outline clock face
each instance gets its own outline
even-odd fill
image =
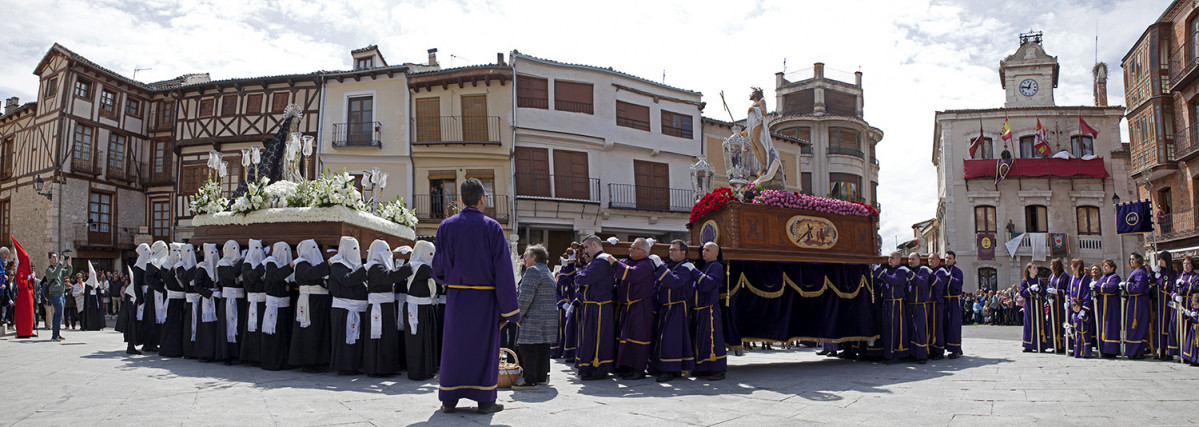
[[[1032,96],[1036,94],[1038,90],[1038,85],[1035,80],[1031,79],[1026,79],[1020,83],[1019,87],[1020,93],[1026,96]]]

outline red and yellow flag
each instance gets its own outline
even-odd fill
[[[1035,133],[1034,149],[1043,156],[1048,156],[1051,149],[1046,140],[1046,131],[1038,117]]]
[[[1005,141],[1010,140],[1012,137],[1011,129],[1007,118],[1005,116],[1005,121],[1003,125],[1003,132],[1001,138]]]

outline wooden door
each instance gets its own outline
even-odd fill
[[[348,124],[347,143],[351,145],[370,145],[373,140],[374,117],[373,112],[373,97],[369,96],[362,97],[353,97],[348,99]]]
[[[565,230],[548,230],[549,235],[546,244],[546,248],[549,253],[550,263],[551,266],[560,264],[559,259],[570,245],[575,234],[573,231]]]
[[[579,200],[591,200],[591,188],[588,167],[587,153],[562,150],[555,150],[554,159],[554,165],[555,197]]]
[[[666,210],[670,207],[669,180],[669,164],[634,160],[634,173],[636,204],[638,209],[657,210]]]
[[[516,192],[518,196],[551,197],[548,154],[548,150],[544,148],[516,147],[514,153],[515,164]]]
[[[487,112],[486,95],[465,95],[461,97],[462,113],[462,129],[463,141],[470,141],[475,142],[490,141],[487,120]]]
[[[89,243],[96,245],[111,245],[113,241],[112,232],[113,205],[112,194],[108,193],[92,192],[89,197],[89,221],[87,226]]]
[[[430,98],[416,99],[416,142],[438,142],[442,141],[441,137],[440,120],[440,102],[439,97],[434,97]]]

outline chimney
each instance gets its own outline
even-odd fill
[[[428,66],[439,66],[438,62],[436,58],[437,48],[428,49]]]
[[[860,71],[854,72],[855,76],[855,85],[859,87],[863,86],[862,85],[862,77],[863,73]]]
[[[823,72],[824,70],[824,63],[820,62],[816,62],[813,67],[814,69],[814,78],[818,79],[822,79],[824,76]]]
[[[12,97],[7,99],[6,98],[4,109],[4,115],[9,115],[19,107],[19,97]]]
[[[1094,87],[1094,98],[1095,106],[1102,107],[1108,106],[1106,81],[1108,72],[1107,67],[1105,63],[1098,63],[1093,67]]]
[[[499,65],[505,65],[504,55],[502,52],[498,52],[496,57],[497,59],[496,64]]]

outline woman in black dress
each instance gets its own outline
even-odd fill
[[[440,338],[436,334],[440,329],[436,301],[438,286],[432,277],[431,264],[435,250],[434,244],[427,241],[418,241],[414,248],[409,263],[401,268],[407,280],[400,285],[405,288],[407,296],[405,307],[405,346],[408,371],[408,377],[413,380],[422,381],[430,379],[437,373],[439,362],[439,350],[438,345]]]
[[[182,255],[182,244],[171,242],[169,254],[159,266],[159,274],[165,286],[167,293],[166,321],[160,332],[161,341],[159,355],[169,357],[183,357],[183,346],[185,322],[184,317],[186,310],[186,290],[183,284],[179,282],[175,268],[183,266]]]
[[[200,319],[200,310],[201,296],[197,291],[193,283],[197,270],[197,258],[194,246],[190,244],[184,244],[180,253],[180,259],[175,268],[176,278],[184,289],[186,305],[184,306],[182,347],[184,358],[196,358],[196,342]]]
[[[218,302],[222,294],[217,281],[217,265],[220,255],[215,244],[207,243],[202,245],[204,258],[196,270],[193,280],[193,288],[201,297],[195,343],[195,356],[204,361],[223,360],[225,355],[225,337],[223,331],[218,331]]]
[[[397,280],[397,273],[394,268],[393,255],[387,242],[382,240],[374,240],[368,251],[368,261],[364,266],[367,272],[368,308],[364,326],[363,359],[362,370],[371,377],[389,376],[396,374],[402,369],[404,356],[401,352],[400,336],[396,320],[395,284]]]
[[[218,341],[223,344],[224,351],[217,350],[217,360],[223,360],[228,365],[239,359],[241,334],[244,327],[248,306],[244,289],[240,282],[241,266],[242,266],[240,245],[235,241],[229,240],[223,246],[221,259],[217,263],[217,275],[222,297],[218,301],[218,318],[217,329]]]
[[[149,292],[143,295],[143,309],[140,334],[143,344],[142,351],[158,352],[161,340],[160,330],[165,323],[166,315],[166,291],[162,278],[160,266],[168,255],[168,248],[166,243],[162,241],[156,241],[150,246],[151,256],[145,265],[144,282]]]
[[[263,262],[265,258],[261,240],[250,240],[241,269],[241,281],[247,295],[247,301],[248,307],[245,326],[242,330],[242,337],[240,351],[240,360],[244,363],[256,365],[260,362],[262,317],[265,311],[266,295],[263,280],[265,269]]]
[[[106,325],[103,303],[103,285],[101,280],[107,280],[96,273],[89,260],[88,266],[89,270],[87,279],[83,284],[84,291],[81,324],[81,330],[98,331],[103,329]]]
[[[145,296],[148,289],[144,284],[146,267],[151,255],[150,246],[145,243],[140,243],[135,251],[139,255],[133,266],[129,266],[129,276],[128,281],[122,293],[124,300],[117,320],[123,327],[123,336],[127,346],[126,354],[142,354],[135,346],[142,345],[141,322],[143,321]]]
[[[331,348],[331,331],[329,318],[332,301],[325,278],[329,273],[329,268],[315,240],[303,240],[297,247],[297,257],[294,263],[295,279],[299,289],[295,320],[292,326],[292,338],[290,352],[288,358],[290,364],[302,367],[305,372],[320,372],[328,368]]]
[[[366,271],[362,266],[361,253],[358,241],[354,237],[342,236],[337,254],[329,260],[328,286],[333,299],[330,313],[332,336],[330,367],[342,375],[357,374],[361,366],[362,358],[362,320],[368,304],[368,292],[365,284]]]
[[[261,348],[260,363],[262,368],[268,370],[280,370],[288,368],[287,356],[289,352],[290,328],[294,315],[291,307],[290,292],[294,282],[291,247],[285,242],[281,241],[273,245],[270,256],[265,259],[264,288],[266,295],[265,311],[261,312],[262,324],[260,331]]]

